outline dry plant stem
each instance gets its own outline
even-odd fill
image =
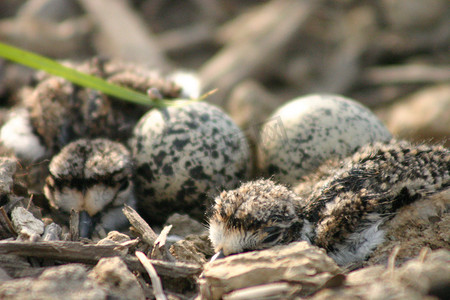
[[[102,46],[99,52],[127,61],[133,61],[137,63],[141,63],[158,69],[165,70],[170,67],[169,63],[162,52],[154,37],[138,14],[129,6],[127,1],[117,0],[98,0],[94,1],[88,0],[79,0],[80,3],[92,17],[96,21],[102,35]]]
[[[129,206],[125,205],[123,209],[123,212],[125,216],[126,216],[130,223],[142,237],[143,241],[147,243],[148,245],[153,246],[158,237],[156,234],[148,224],[142,218],[134,209]]]
[[[166,243],[167,236],[172,228],[172,225],[167,225],[169,226],[165,226],[163,229],[155,242],[154,246],[158,245],[160,247],[165,246],[165,241]]]
[[[427,247],[426,247],[424,248],[420,251],[420,252],[418,256],[418,260],[422,263],[424,263],[427,256],[431,251],[431,249]]]
[[[149,275],[151,280],[154,293],[155,296],[157,300],[165,300],[167,299],[162,288],[162,285],[159,277],[156,271],[152,265],[150,261],[145,254],[139,251],[136,251],[135,254],[146,270]]]
[[[393,275],[394,277],[395,267],[395,261],[399,252],[402,246],[398,245],[394,247],[391,254],[388,259],[388,271],[392,277]]]

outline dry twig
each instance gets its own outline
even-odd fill
[[[168,233],[169,233],[172,227],[172,225],[168,225],[170,226],[165,226],[156,240],[153,246],[152,252],[151,253],[151,257],[154,259],[160,259],[168,261],[175,261],[175,259],[169,251],[165,245]]]
[[[127,205],[125,205],[123,209],[123,213],[127,218],[132,226],[141,234],[143,241],[147,243],[148,245],[153,246],[158,237],[156,234],[143,218],[137,213],[134,209]]]
[[[146,270],[150,277],[152,284],[154,294],[157,300],[165,300],[167,299],[162,288],[162,285],[159,277],[155,269],[145,254],[139,251],[136,251],[135,254]]]

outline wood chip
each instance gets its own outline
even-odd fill
[[[15,207],[12,211],[11,216],[12,222],[16,232],[18,232],[20,237],[24,239],[35,239],[39,237],[44,231],[44,223],[40,220],[34,217],[32,213],[22,207]]]
[[[125,205],[123,209],[123,212],[125,216],[126,216],[130,223],[142,237],[143,241],[147,243],[149,246],[153,246],[158,237],[156,234],[148,224],[134,209],[127,205]]]
[[[79,232],[79,212],[75,210],[72,209],[70,213],[69,225],[70,229],[69,228],[70,237],[71,241],[79,241],[80,237]]]
[[[156,240],[153,246],[153,248],[151,254],[152,259],[159,259],[167,261],[175,261],[175,259],[169,251],[166,246],[166,242],[167,236],[170,231],[172,227],[172,225],[167,225],[169,226],[165,226]]]
[[[310,245],[306,242],[296,242],[285,246],[280,246],[265,250],[249,252],[225,257],[206,264],[199,283],[201,296],[208,299],[220,299],[227,293],[244,288],[278,282],[282,282],[293,283],[301,285],[301,291],[300,296],[306,296],[317,291],[331,278],[335,275],[341,273],[341,271],[334,261],[326,255],[324,250]]]

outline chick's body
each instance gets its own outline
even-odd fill
[[[389,143],[376,143],[361,149],[352,156],[338,163],[330,163],[315,174],[307,178],[295,188],[295,193],[268,180],[263,180],[247,183],[236,190],[223,193],[217,198],[210,217],[210,238],[217,251],[221,250],[226,254],[236,253],[248,250],[261,249],[297,240],[305,240],[326,249],[329,255],[342,265],[362,261],[385,240],[385,233],[390,231],[390,220],[398,214],[400,207],[404,212],[413,202],[426,201],[428,195],[450,188],[450,151],[442,146],[413,145],[402,141],[393,141]],[[448,213],[449,202],[441,212]]]
[[[108,230],[117,229],[126,224],[127,221],[121,210],[124,204],[135,206],[132,179],[132,164],[129,152],[123,145],[106,139],[98,139],[90,140],[82,139],[71,143],[62,149],[58,155],[54,156],[50,164],[48,176],[44,188],[44,192],[51,205],[55,208],[67,213],[73,210],[87,212],[90,216],[98,219],[98,225]]]

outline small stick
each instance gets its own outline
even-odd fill
[[[31,194],[28,204],[26,210],[28,210],[29,211],[31,206],[34,195],[35,194]]]
[[[136,250],[135,254],[136,256],[144,267],[149,275],[151,280],[154,293],[156,299],[159,300],[167,300],[167,299],[164,293],[160,279],[156,271],[150,261],[144,253]]]
[[[392,252],[388,259],[388,273],[389,271],[391,278],[394,274],[395,266],[395,261],[398,254],[401,248],[400,245],[396,245],[392,251]]]
[[[10,232],[12,236],[17,235],[17,234],[11,221],[8,216],[6,211],[5,210],[3,206],[1,207],[0,208],[0,215],[2,223],[6,226],[9,231],[9,234]]]
[[[142,236],[143,241],[147,243],[148,245],[153,246],[158,237],[154,231],[152,229],[145,221],[134,209],[127,205],[125,205],[123,209],[123,212],[125,216],[126,216],[130,223]]]
[[[427,255],[429,254],[431,250],[429,249],[431,248],[425,247],[423,248],[422,248],[418,256],[419,261],[422,263],[424,263],[425,260]]]

